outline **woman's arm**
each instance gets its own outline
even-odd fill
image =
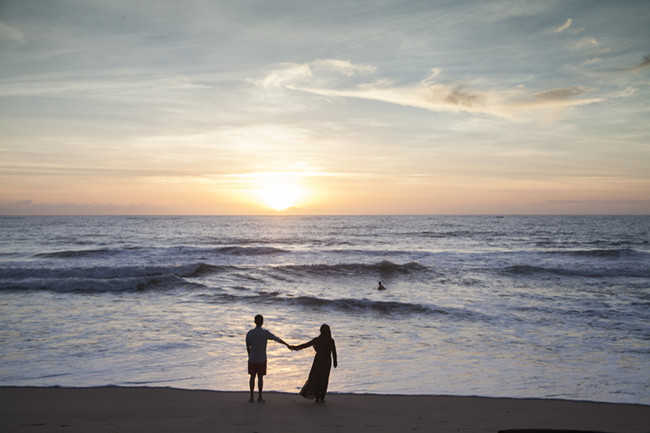
[[[337,353],[335,343],[333,339],[332,341],[332,350],[333,362],[334,368],[337,368],[338,363],[337,360]]]
[[[314,345],[316,338],[315,338],[310,341],[306,343],[300,345],[294,346],[294,350],[301,350]]]

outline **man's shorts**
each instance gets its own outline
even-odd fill
[[[248,373],[252,375],[253,374],[257,374],[261,376],[266,375],[267,369],[267,362],[261,363],[256,363],[248,361]]]

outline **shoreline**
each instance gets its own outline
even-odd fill
[[[528,398],[507,398],[456,396],[329,393],[324,404],[316,404],[293,393],[265,392],[266,403],[248,403],[248,392],[196,390],[170,388],[106,386],[86,388],[38,387],[0,387],[0,430],[4,432],[55,431],[75,432],[142,431],[172,432],[185,431],[197,432],[220,431],[245,432],[330,431],[391,432],[412,430],[444,432],[495,432],[509,430],[564,430],[627,433],[650,433],[650,405]]]

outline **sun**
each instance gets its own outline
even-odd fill
[[[275,180],[269,182],[260,189],[260,196],[265,205],[277,211],[283,211],[296,205],[304,195],[304,192],[300,186],[286,181]]]

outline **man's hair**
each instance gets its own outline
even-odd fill
[[[258,315],[255,316],[254,320],[256,324],[256,325],[261,326],[263,323],[263,316],[258,314]]]

